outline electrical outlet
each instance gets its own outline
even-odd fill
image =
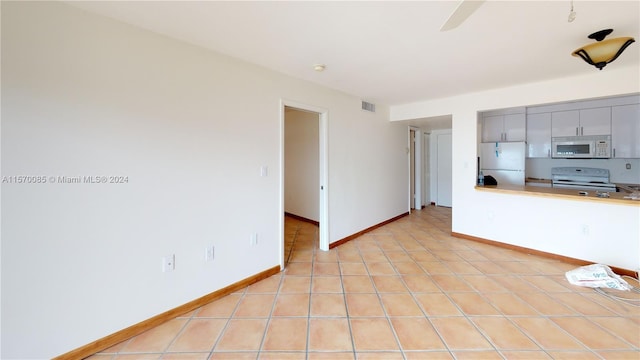
[[[631,163],[626,163],[626,165],[625,165],[627,170],[630,170],[631,168]]]
[[[251,236],[250,241],[250,245],[253,247],[257,246],[258,242],[258,233],[253,233]]]
[[[169,272],[175,270],[175,254],[171,254],[171,255],[164,256],[162,259],[162,271],[165,272]]]
[[[582,231],[583,235],[587,236],[588,234],[589,236],[589,226],[585,224],[583,225],[582,226]]]
[[[213,261],[214,259],[214,246],[212,245],[205,247],[205,260],[206,262]]]

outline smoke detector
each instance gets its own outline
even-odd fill
[[[313,69],[317,72],[321,72],[325,70],[326,66],[325,64],[315,64],[313,67]]]

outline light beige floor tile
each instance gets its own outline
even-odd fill
[[[309,351],[352,351],[353,349],[349,325],[347,318],[311,318],[309,321]]]
[[[569,335],[557,326],[550,320],[545,318],[527,317],[515,317],[511,319],[519,328],[522,331],[532,339],[544,349],[549,350],[577,350],[584,351],[585,349],[582,345],[578,343],[576,339]]]
[[[346,308],[343,294],[311,294],[311,301],[310,316],[314,317],[317,316],[342,317],[346,316]]]
[[[205,352],[203,353],[165,353],[161,358],[161,360],[205,360],[209,359],[210,352]]]
[[[169,348],[168,351],[173,352],[188,352],[211,351],[213,348],[216,341],[227,323],[227,319],[193,319],[189,321],[180,334]]]
[[[406,351],[405,354],[407,360],[454,360],[453,356],[447,351]]]
[[[581,314],[589,316],[611,316],[615,314],[606,308],[586,297],[578,293],[553,293],[553,299],[574,310]]]
[[[310,276],[311,275],[312,267],[312,263],[310,262],[293,262],[295,263],[290,263],[286,266],[285,271],[285,276],[290,275]]]
[[[310,291],[311,277],[303,276],[284,276],[280,289],[280,293],[304,293],[308,294]]]
[[[394,335],[387,319],[381,318],[355,318],[351,320],[351,327],[353,335],[354,344],[356,351],[387,350],[399,350]]]
[[[501,351],[501,352],[505,359],[512,360],[539,360],[552,359],[546,352],[542,351]]]
[[[278,291],[280,284],[281,276],[280,274],[276,274],[251,285],[247,289],[247,293],[253,294],[254,293],[275,293]]]
[[[269,351],[306,351],[307,339],[308,318],[272,318],[268,324],[263,346],[262,345],[262,350]]]
[[[569,292],[572,290],[565,286],[564,286],[557,282],[547,276],[543,276],[537,275],[539,276],[527,276],[522,278],[531,283],[536,287],[546,292]]]
[[[346,296],[346,300],[349,316],[354,317],[378,317],[385,316],[385,314],[377,294],[349,293]]]
[[[349,243],[342,245],[338,247],[338,258],[341,263],[361,263],[364,261],[363,260],[359,252],[360,251],[355,250],[349,251],[350,250],[345,250]]]
[[[338,276],[314,276],[312,280],[312,293],[343,293],[341,278]]]
[[[411,295],[407,294],[383,293],[385,294],[379,294],[384,308],[388,316],[424,316],[420,308],[416,303]]]
[[[404,359],[401,352],[356,352],[356,359],[361,360],[402,360]]]
[[[309,352],[307,360],[354,360],[355,356],[353,352]]]
[[[385,254],[389,260],[391,262],[394,264],[404,262],[415,262],[407,252],[403,250],[401,246],[397,245],[396,244],[397,247],[393,250],[388,249],[384,249]],[[383,248],[382,244],[380,248]]]
[[[367,276],[343,276],[342,279],[345,293],[349,293],[353,292],[358,293],[375,293],[375,291],[371,277]]]
[[[480,332],[465,318],[457,317],[453,317],[449,318],[434,318],[430,319],[433,325],[444,341],[447,346],[450,350],[493,350],[493,348]]]
[[[365,263],[380,262],[388,262],[388,260],[386,256],[382,250],[378,250],[374,251],[362,251],[361,254],[362,258]]]
[[[512,323],[507,318],[501,317],[474,317],[470,320],[475,323],[482,332],[491,342],[497,349],[518,350],[542,350]]]
[[[455,292],[474,291],[463,279],[458,276],[452,275],[433,275],[432,277],[433,281],[444,291]]]
[[[527,303],[542,315],[550,316],[567,315],[577,315],[578,313],[572,309],[571,309],[555,300],[550,296],[551,294],[548,295],[543,293],[528,293],[517,296]]]
[[[403,350],[447,350],[440,338],[426,318],[422,317],[408,317],[406,318],[392,318],[391,321],[400,343]]]
[[[387,261],[383,262],[367,262],[366,266],[370,275],[397,275],[397,273],[393,266]]]
[[[578,317],[558,317],[550,319],[590,349],[605,350],[627,350],[631,348],[629,344],[612,335],[595,324],[584,318]]]
[[[267,317],[270,315],[275,299],[275,295],[269,294],[250,294],[246,293],[240,301],[233,316],[237,318],[238,317],[250,318]]]
[[[441,262],[439,261],[428,261],[424,262],[420,261],[416,263],[422,267],[425,272],[429,274],[434,276],[439,275],[446,275],[453,274],[453,271]]]
[[[389,292],[408,292],[408,290],[402,281],[400,276],[384,276],[373,276],[371,277],[375,285],[377,291],[382,293]]]
[[[409,290],[414,293],[439,292],[441,292],[440,288],[436,285],[430,277],[425,275],[402,275],[402,279]]]
[[[594,317],[589,319],[610,332],[611,333],[625,340],[633,346],[640,349],[640,325],[636,322],[630,319],[619,317]]]
[[[156,360],[161,358],[162,354],[161,353],[158,353],[154,354],[119,354],[114,357],[114,360]]]
[[[306,352],[288,352],[266,351],[261,351],[258,357],[258,360],[306,360]]]
[[[315,254],[315,261],[318,262],[331,262],[333,263],[338,262],[337,252],[336,248],[328,251],[316,251]]]
[[[209,360],[257,360],[258,352],[213,352]]]
[[[489,302],[477,293],[473,292],[468,292],[466,293],[450,293],[449,296],[455,305],[456,304],[466,315],[500,315],[500,312]]]
[[[324,276],[328,275],[335,276],[339,276],[340,274],[340,269],[338,264],[329,262],[325,263],[320,263],[316,262],[313,266],[313,275],[316,276]]]
[[[352,262],[341,262],[340,264],[341,274],[344,275],[367,275],[368,273],[367,269],[364,263]]]
[[[265,332],[267,323],[267,319],[231,319],[229,323],[218,343],[215,348],[215,351],[258,351]]]
[[[594,360],[601,359],[597,355],[591,352],[587,351],[548,351],[548,354],[555,360]],[[622,360],[619,358],[604,358],[610,360]]]
[[[282,294],[282,293],[277,296],[273,312],[273,317],[288,316],[302,316],[306,317],[309,313],[310,297],[309,293],[303,294],[298,294],[294,293],[290,294]]]
[[[167,349],[168,347],[188,321],[187,319],[174,319],[145,332],[135,337],[122,348],[122,352],[161,352]]]
[[[597,351],[597,354],[600,355],[603,359],[626,360],[637,360],[640,356],[640,351],[636,350],[637,351]]]
[[[504,358],[496,351],[455,351],[453,353],[457,360],[501,360]]]
[[[458,308],[453,304],[445,294],[441,293],[428,293],[426,294],[415,294],[415,297],[421,307],[428,316],[457,316],[462,315]]]
[[[397,273],[403,275],[416,275],[425,274],[425,271],[418,265],[414,262],[399,262],[393,264]]]
[[[243,295],[237,294],[231,294],[222,298],[203,306],[196,312],[195,316],[196,318],[203,317],[218,317],[227,318],[232,315],[242,296]]]
[[[512,316],[520,315],[527,316],[536,316],[540,314],[537,311],[525,302],[515,295],[511,293],[487,293],[483,295],[492,305],[505,315]]]
[[[508,290],[493,280],[491,276],[483,275],[472,275],[464,274],[459,276],[474,289],[477,291],[484,293],[493,292],[508,292]]]

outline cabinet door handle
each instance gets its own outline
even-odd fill
[[[576,127],[576,136],[580,135],[579,134],[579,129],[580,128]]]
[[[551,156],[551,149],[548,149],[548,156],[546,156],[550,158]]]
[[[580,127],[580,135],[584,135],[583,131],[583,127]]]
[[[616,155],[616,150],[614,147],[613,152],[613,156],[615,159]]]

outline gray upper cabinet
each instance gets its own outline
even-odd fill
[[[551,158],[551,113],[540,113],[538,114],[531,114],[527,116],[526,127],[527,157],[530,158]]]
[[[520,113],[515,113],[497,114],[494,112],[483,114],[482,137],[482,142],[510,142],[525,141],[525,130],[526,116],[523,109]]]
[[[580,136],[599,135],[611,135],[611,107],[601,107],[588,109],[561,111],[552,112],[552,137]]]
[[[631,105],[616,106],[612,107],[611,129],[612,131],[612,156],[616,158],[640,158],[640,104],[629,104]]]

